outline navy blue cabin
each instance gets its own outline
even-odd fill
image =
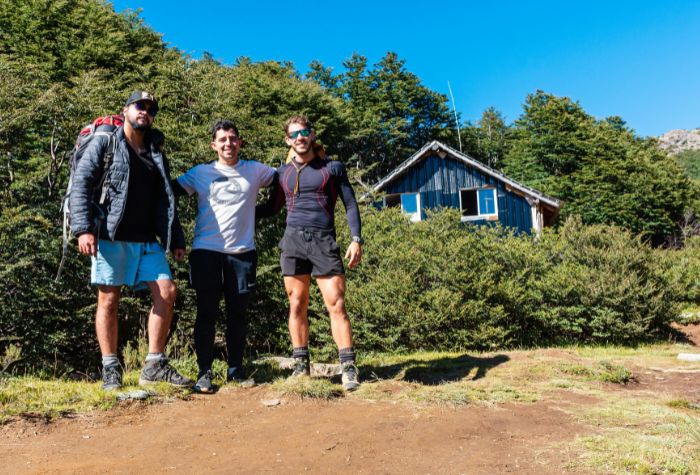
[[[553,224],[561,206],[560,201],[519,183],[480,162],[437,141],[427,144],[374,186],[375,193],[384,193],[383,205],[388,207],[397,206],[410,216],[414,222],[425,218],[424,210],[449,207],[460,209],[462,221],[478,224],[492,224],[498,221],[504,227],[513,228],[519,233],[539,233],[543,227]]]

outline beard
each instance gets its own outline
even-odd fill
[[[312,150],[314,141],[308,141],[308,142],[301,144],[297,144],[296,146],[292,146],[293,150],[298,154],[304,154]]]
[[[129,120],[129,122],[131,126],[134,130],[145,131],[146,131],[151,129],[152,123],[147,121],[148,122],[139,122],[137,118],[133,120]]]

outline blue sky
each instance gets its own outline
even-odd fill
[[[406,68],[419,77],[426,86],[449,96],[447,81],[451,84],[456,107],[464,120],[476,121],[486,107],[495,106],[510,122],[520,115],[526,95],[538,89],[579,101],[586,111],[600,118],[619,114],[641,135],[658,135],[675,128],[693,129],[700,127],[700,1],[592,1],[582,2],[550,1],[530,2],[502,1],[490,6],[485,2],[460,1],[404,2],[389,1],[321,2],[313,1],[189,2],[174,0],[114,0],[116,11],[142,9],[141,18],[164,37],[165,41],[198,59],[205,50],[227,65],[244,55],[255,61],[273,60],[292,61],[302,73],[313,59],[342,71],[342,62],[356,52],[366,56],[373,65],[390,50],[406,61]]]

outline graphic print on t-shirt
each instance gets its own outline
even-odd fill
[[[203,249],[232,254],[245,252],[255,249],[254,235],[255,227],[255,212],[256,200],[259,189],[271,185],[276,170],[255,161],[240,160],[234,167],[214,162],[197,165],[178,178],[178,183],[191,195],[197,193],[198,207],[192,249]]]
[[[231,205],[242,201],[243,195],[240,184],[232,177],[221,176],[213,180],[210,185],[209,196],[211,202],[221,205]]]

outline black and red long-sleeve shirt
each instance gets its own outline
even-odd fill
[[[280,210],[284,203],[287,208],[287,226],[297,228],[310,228],[324,230],[335,229],[334,212],[337,199],[339,195],[346,209],[346,217],[352,236],[361,237],[361,223],[358,205],[344,165],[338,161],[326,160],[317,157],[302,165],[294,160],[277,168],[278,180],[270,200],[272,210],[263,210],[259,207],[256,215],[260,217]]]

